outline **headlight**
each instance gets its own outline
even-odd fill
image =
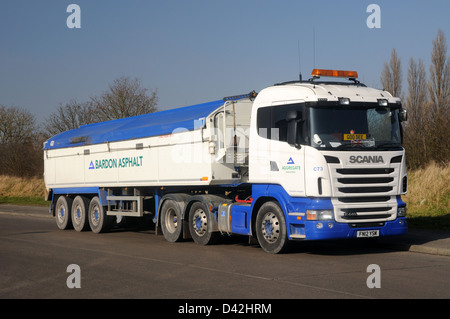
[[[307,210],[306,212],[307,216],[307,220],[332,220],[334,219],[333,212],[332,210]]]
[[[406,207],[398,207],[397,213],[397,217],[406,217],[407,209]]]

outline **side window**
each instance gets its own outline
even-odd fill
[[[258,109],[257,114],[257,125],[258,135],[262,137],[270,139],[271,137],[271,126],[272,128],[271,119],[272,107],[266,107]]]
[[[272,137],[272,139],[279,139],[277,140],[286,142],[287,140],[287,131],[288,123],[286,120],[286,116],[288,112],[289,111],[296,108],[295,107],[290,105],[288,106],[277,106],[273,107],[272,118],[273,128],[275,128],[274,132],[278,133],[278,138],[274,138],[275,136]]]
[[[258,134],[262,137],[274,140],[277,140],[286,142],[287,138],[288,122],[286,121],[286,117],[288,112],[294,110],[301,112],[303,108],[303,104],[295,104],[291,105],[285,105],[266,107],[258,109],[257,116],[257,124]],[[301,131],[299,128],[298,135],[301,135]]]

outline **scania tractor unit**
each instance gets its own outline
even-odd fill
[[[216,242],[221,236],[244,235],[256,240],[265,252],[280,253],[293,241],[369,238],[406,234],[406,205],[400,197],[407,192],[407,176],[405,168],[405,152],[402,146],[402,121],[406,121],[406,112],[402,107],[400,99],[386,91],[367,87],[357,80],[357,72],[349,71],[314,69],[310,79],[280,83],[249,94],[228,97],[212,102],[87,125],[58,134],[44,142],[44,177],[51,209],[59,229],[91,230],[96,233],[106,232],[133,218],[145,219],[155,224],[155,234],[162,233],[166,241],[175,242],[192,238],[195,243],[205,245]]]

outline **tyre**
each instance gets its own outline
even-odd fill
[[[210,222],[211,215],[206,207],[203,203],[199,202],[195,202],[191,207],[189,215],[189,227],[190,233],[195,243],[202,245],[214,244],[216,242],[220,235],[218,232],[211,232],[210,228],[211,226],[211,220]]]
[[[81,196],[76,196],[74,200],[73,201],[71,212],[71,217],[73,226],[76,231],[83,231],[88,229],[89,227],[88,217],[89,199],[85,197]]]
[[[262,249],[267,252],[274,254],[282,252],[287,248],[288,241],[287,236],[286,224],[283,212],[279,205],[274,202],[266,202],[260,208],[257,215],[255,228],[258,241]]]
[[[95,233],[99,233],[106,232],[110,230],[114,222],[114,216],[107,216],[105,210],[101,204],[100,200],[96,195],[91,201],[89,205],[88,216],[89,223],[91,230]]]
[[[59,196],[56,203],[55,208],[55,217],[56,223],[59,229],[63,230],[72,228],[71,214],[72,200],[70,197],[63,196]]]
[[[182,213],[180,208],[176,201],[171,199],[167,199],[163,204],[161,211],[161,229],[164,236],[167,241],[172,242],[179,242],[182,238]]]

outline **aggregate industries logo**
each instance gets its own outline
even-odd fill
[[[291,156],[286,164],[282,166],[282,170],[288,173],[295,173],[295,172],[300,170],[301,169],[300,165],[295,165],[295,163]]]

